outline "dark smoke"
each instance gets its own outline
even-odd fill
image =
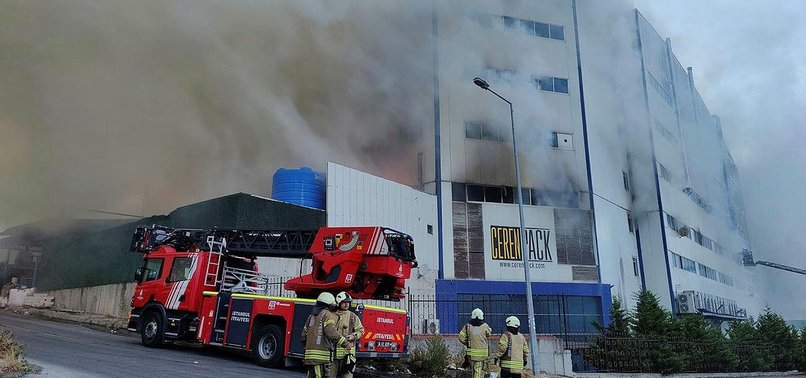
[[[239,191],[268,194],[271,175],[277,167],[306,165],[323,170],[327,161],[338,162],[416,186],[416,147],[425,129],[433,128],[430,45],[430,5],[366,1],[337,2],[307,1],[271,2],[245,1],[69,1],[9,1],[0,3],[0,151],[0,228],[42,217],[69,216],[87,208],[134,214],[161,213],[188,202]]]

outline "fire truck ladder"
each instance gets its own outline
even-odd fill
[[[756,261],[753,259],[753,255],[751,251],[744,249],[740,254],[742,261],[743,265],[748,266],[755,266],[760,265],[787,271],[804,275],[806,275],[806,270],[786,265],[762,260]]]
[[[218,239],[226,239],[226,247],[224,254],[251,258],[260,257],[303,258],[307,256],[316,236],[317,230],[282,230],[278,231],[266,230],[214,230],[210,233]]]
[[[209,261],[206,282],[220,283],[219,290],[223,292],[231,292],[268,295],[270,277],[247,268],[239,267],[236,261],[240,258],[244,258],[251,262],[255,257],[305,258],[310,254],[309,250],[314,241],[316,234],[315,230],[270,231],[265,230],[213,230],[207,238],[207,242],[210,247],[211,256]],[[233,261],[228,260],[226,256],[233,256]],[[224,269],[218,269],[222,264]],[[221,276],[217,276],[220,270]]]
[[[209,247],[210,252],[205,273],[205,277],[204,286],[216,286],[219,282],[219,268],[223,259],[223,253],[226,249],[226,239],[221,238],[217,241],[214,235],[209,235],[206,241]]]

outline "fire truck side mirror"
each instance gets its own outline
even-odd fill
[[[134,281],[138,283],[139,283],[142,281],[144,270],[145,269],[141,267],[136,269],[134,276]]]

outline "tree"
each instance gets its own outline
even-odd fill
[[[601,324],[597,322],[594,322],[594,327],[601,333],[606,333],[612,336],[618,336],[625,337],[630,335],[630,326],[632,319],[627,310],[623,308],[621,302],[618,297],[614,297],[609,311],[610,315],[610,322],[606,328]]]
[[[682,371],[685,366],[685,359],[681,351],[684,347],[678,343],[670,343],[670,338],[675,336],[676,318],[668,311],[661,307],[657,296],[650,291],[644,290],[635,295],[637,302],[632,321],[631,328],[638,340],[641,365],[641,371],[660,372],[666,374]]]
[[[667,336],[672,328],[673,318],[669,312],[662,308],[656,295],[650,291],[644,290],[634,294],[637,301],[636,307],[632,319],[631,326],[636,335],[643,338],[652,339],[661,339]]]
[[[630,348],[633,347],[633,340],[629,339],[631,335],[630,326],[632,320],[627,310],[623,308],[619,299],[615,296],[611,305],[610,311],[610,322],[606,327],[595,321],[593,325],[601,333],[593,340],[593,346],[587,351],[585,356],[586,360],[594,366],[600,371],[621,371],[625,369],[629,370],[638,368],[638,361],[633,354],[629,353]]]
[[[731,322],[730,326],[727,331],[728,340],[728,344],[733,351],[741,356],[737,366],[737,370],[742,371],[768,371],[773,369],[773,357],[768,347],[761,341],[758,330],[755,326],[755,322],[752,318],[749,320]]]
[[[738,356],[729,347],[720,329],[714,327],[700,314],[684,316],[676,323],[674,340],[679,340],[678,344],[684,347],[679,352],[684,358],[684,371],[713,372],[735,370],[738,364]]]
[[[802,328],[800,332],[799,343],[799,352],[798,352],[800,356],[799,367],[798,369],[801,371],[806,371],[806,328]]]
[[[788,325],[784,319],[779,315],[771,311],[770,307],[766,307],[763,313],[760,315],[756,325],[760,339],[764,341],[772,350],[774,366],[776,370],[784,370],[795,369],[800,356],[797,355],[798,334],[794,327]]]

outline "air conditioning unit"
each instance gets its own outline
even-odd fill
[[[423,324],[422,333],[424,334],[433,335],[440,334],[440,323],[439,319],[431,318],[423,320]]]
[[[695,300],[694,291],[684,291],[676,296],[678,311],[678,313],[685,314],[694,314],[698,312],[695,306]]]
[[[677,232],[680,237],[688,237],[690,231],[688,227],[684,226],[677,231]]]

